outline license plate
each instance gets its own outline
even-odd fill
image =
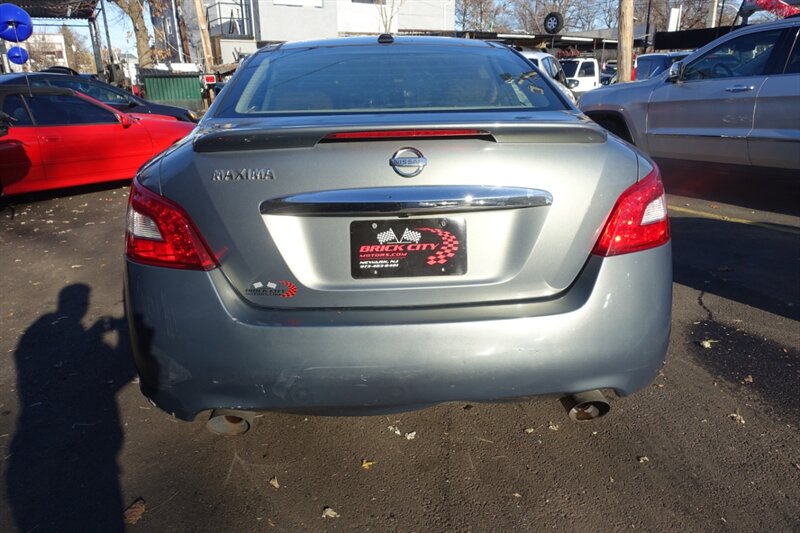
[[[354,221],[350,225],[351,276],[356,279],[371,278],[462,275],[467,272],[466,235],[466,223],[464,219],[454,218],[432,218],[431,219]]]

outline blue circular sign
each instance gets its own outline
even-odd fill
[[[0,38],[14,42],[20,42],[24,41],[30,37],[33,31],[33,24],[30,15],[23,9],[13,4],[6,3],[0,5]]]
[[[28,61],[29,55],[26,49],[16,46],[10,48],[7,52],[7,56],[10,62],[21,65]]]

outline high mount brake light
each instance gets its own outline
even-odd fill
[[[658,168],[654,166],[653,170],[647,176],[624,191],[617,201],[593,250],[593,254],[603,256],[612,256],[634,252],[656,247],[667,243],[670,238],[666,199]]]
[[[337,132],[328,134],[323,140],[328,141],[354,140],[387,139],[420,138],[438,138],[461,137],[485,137],[491,135],[487,131],[476,129],[461,129],[422,129],[388,130]]]
[[[126,257],[132,261],[155,266],[192,270],[211,270],[219,266],[188,215],[180,206],[147,189],[134,179],[131,186],[127,217],[126,240]]]

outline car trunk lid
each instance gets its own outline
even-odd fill
[[[205,128],[194,141],[194,154],[183,159],[185,167],[162,185],[164,193],[184,206],[196,222],[235,291],[252,304],[269,307],[326,308],[453,305],[552,298],[570,286],[582,268],[618,195],[637,179],[636,157],[616,142],[610,144],[601,130],[566,113],[540,113],[536,121],[512,115],[488,122],[481,116],[426,116],[426,120],[406,115],[392,123],[386,116],[360,119],[337,117],[301,128],[290,118],[230,127]],[[362,137],[336,134],[389,131],[395,134]],[[416,135],[409,133],[434,130],[447,134]]]

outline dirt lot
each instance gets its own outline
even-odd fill
[[[153,407],[140,395],[128,348],[121,293],[122,249],[127,189],[120,185],[21,199],[0,211],[0,472],[0,531],[385,531],[622,531],[800,531],[800,217],[677,196],[670,196],[675,260],[674,315],[669,361],[651,387],[631,397],[614,401],[610,415],[589,424],[571,423],[556,398],[500,404],[449,404],[388,417],[309,417],[269,413],[258,416],[255,428],[243,438],[216,437],[204,430],[204,420],[183,424]]]

